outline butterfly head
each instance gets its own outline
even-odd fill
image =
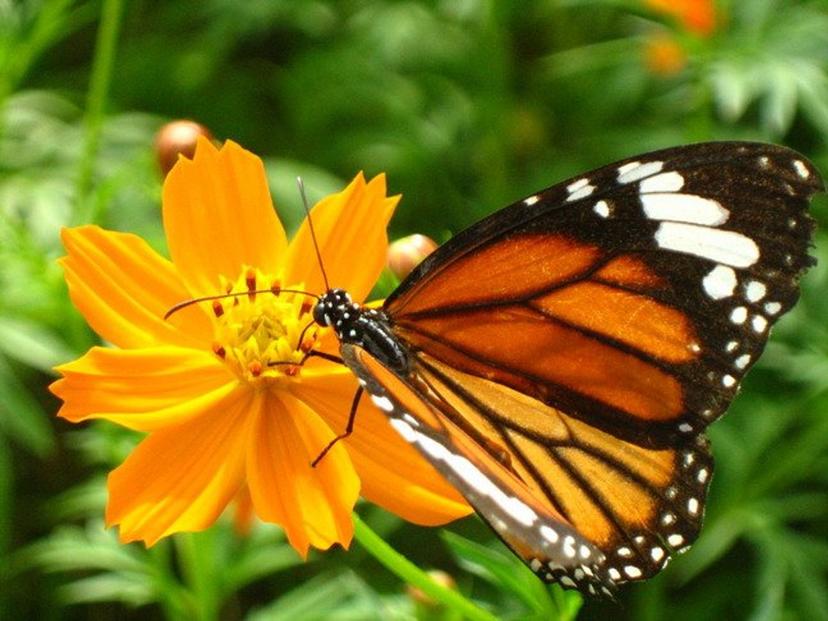
[[[360,314],[360,306],[351,299],[351,295],[343,289],[329,289],[322,296],[313,308],[313,320],[322,327],[333,327],[341,339],[342,332],[352,324]]]
[[[334,325],[353,304],[350,294],[343,289],[330,289],[321,296],[313,309],[313,319],[319,326],[326,327]]]

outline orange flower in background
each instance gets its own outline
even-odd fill
[[[665,77],[669,77],[680,73],[685,67],[687,63],[687,53],[681,45],[674,37],[667,35],[656,35],[646,39],[644,50],[644,57],[647,68],[653,73]]]
[[[165,313],[178,302],[197,297],[258,289],[298,289],[319,293],[324,286],[306,221],[290,244],[272,206],[261,159],[229,141],[220,150],[201,138],[193,160],[181,159],[164,182],[163,217],[171,261],[160,256],[137,236],[85,226],[62,231],[68,255],[62,259],[71,299],[95,331],[118,348],[94,347],[80,359],[57,368],[62,376],[50,389],[65,402],[58,415],[73,422],[101,418],[149,434],[108,478],[107,525],[119,525],[123,541],[142,540],[150,545],[171,533],[209,528],[233,498],[249,496],[252,512],[261,519],[282,525],[291,544],[305,557],[309,547],[347,546],[353,534],[350,513],[360,492],[368,499],[418,524],[440,524],[471,512],[460,496],[389,426],[383,414],[363,399],[352,436],[336,445],[314,469],[310,462],[344,429],[357,382],[345,367],[315,357],[297,366],[308,348],[337,354],[337,341],[329,329],[312,326],[299,345],[301,331],[312,321],[313,298],[284,292],[251,294],[188,306],[164,320]],[[387,246],[386,227],[399,197],[387,197],[384,176],[367,181],[360,174],[341,192],[323,199],[311,211],[330,284],[348,289],[356,301],[364,299],[382,270]]]
[[[647,5],[654,10],[672,16],[679,21],[683,28],[688,31],[703,37],[710,36],[716,28],[717,18],[714,0],[645,0]]]

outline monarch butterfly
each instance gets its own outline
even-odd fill
[[[362,308],[342,289],[328,289],[313,309],[315,323],[335,329],[343,360],[361,383],[344,437],[350,432],[359,397],[365,389],[396,430],[422,453],[463,495],[504,542],[543,579],[594,594],[610,595],[618,584],[649,578],[698,537],[713,465],[704,429],[725,412],[742,379],[764,348],[771,325],[797,301],[799,277],[814,261],[807,253],[814,223],[806,212],[809,198],[824,187],[814,165],[787,148],[748,142],[720,142],[678,147],[633,157],[562,182],[504,208],[455,236],[423,261],[377,309]]]

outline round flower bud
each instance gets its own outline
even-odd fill
[[[391,272],[399,279],[403,279],[424,259],[438,247],[437,243],[427,236],[420,234],[413,234],[395,241],[389,245],[387,256],[387,265]]]
[[[426,594],[417,587],[409,584],[406,589],[408,595],[418,607],[427,608],[434,608],[442,605],[436,602],[430,596]],[[427,573],[432,580],[439,585],[449,589],[456,589],[456,582],[451,575],[441,570],[430,570]]]
[[[180,153],[192,159],[194,154],[198,136],[204,136],[211,140],[214,138],[208,129],[201,124],[188,120],[175,120],[163,125],[156,134],[155,143],[156,154],[162,174],[166,176],[176,163]]]

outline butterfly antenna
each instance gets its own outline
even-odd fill
[[[303,290],[275,288],[250,290],[236,292],[231,292],[223,294],[211,295],[188,299],[174,305],[164,314],[164,320],[168,319],[173,314],[183,309],[200,302],[225,299],[231,297],[250,296],[258,294],[269,293],[277,295],[281,293],[290,293],[303,295],[314,298],[318,300],[320,296]]]
[[[320,268],[325,286],[326,291],[331,289],[330,287],[322,259],[314,227],[311,216],[309,205],[306,194],[303,180],[301,176],[297,176],[297,184],[302,200],[310,232]]]

